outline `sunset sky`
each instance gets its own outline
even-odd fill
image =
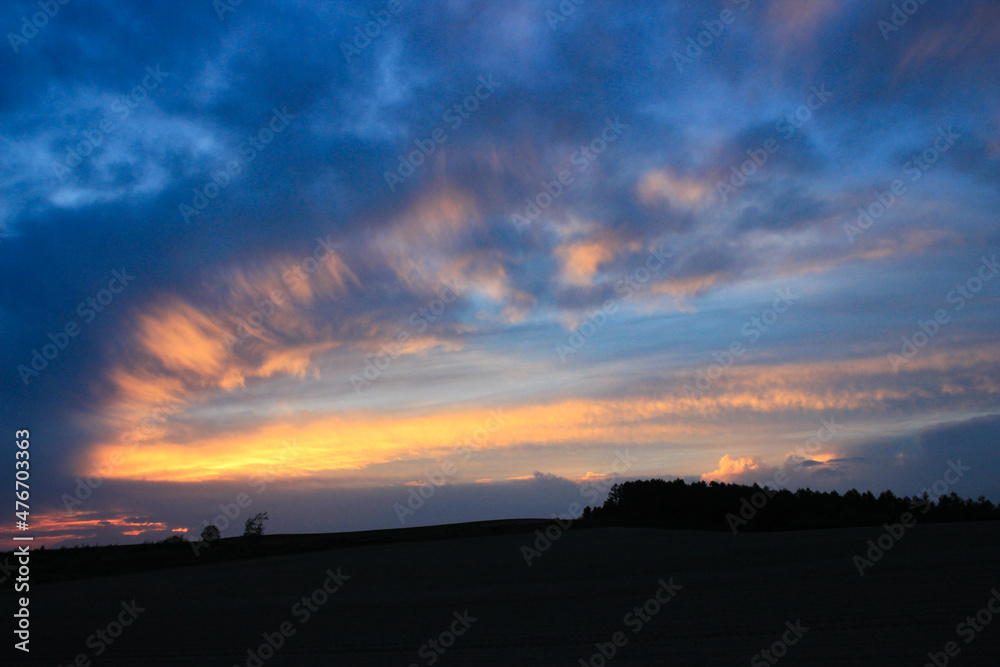
[[[601,503],[611,480],[657,476],[769,483],[782,468],[792,488],[930,491],[956,461],[968,469],[946,491],[1000,501],[1000,265],[1000,6],[991,2],[868,2],[841,0],[682,2],[559,0],[146,3],[105,1],[61,3],[50,17],[34,2],[4,2],[0,17],[6,43],[0,50],[0,422],[8,442],[16,429],[31,429],[32,524],[43,543],[138,542],[186,533],[191,539],[241,493],[252,501],[222,534],[237,535],[249,514],[268,510],[267,532],[324,532],[566,513],[572,503]],[[13,453],[2,467],[5,488],[13,488]]]

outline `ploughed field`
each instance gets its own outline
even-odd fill
[[[551,538],[540,538],[535,524],[511,522],[497,534],[469,529],[470,537],[446,537],[336,546],[329,549],[33,584],[31,591],[31,653],[26,664],[53,665],[401,665],[914,665],[1000,665],[1000,612],[1000,568],[1000,522],[918,525],[892,537],[882,527],[757,534],[610,527],[550,532]],[[3,609],[15,609],[15,592],[2,590]],[[5,655],[13,655],[9,613]]]

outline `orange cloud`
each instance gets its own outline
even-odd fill
[[[400,215],[375,237],[374,245],[381,252],[402,283],[413,292],[433,292],[436,287],[450,282],[454,277],[445,269],[453,259],[461,241],[467,237],[470,231],[483,225],[475,200],[455,188],[445,187],[422,197],[406,211]]]
[[[225,344],[227,330],[212,311],[169,297],[136,318],[136,356],[109,374],[114,391],[102,412],[104,433],[115,434],[100,440],[73,470],[93,474],[108,460],[117,461],[111,476],[136,479],[190,481],[246,477],[273,458],[276,444],[295,437],[302,450],[280,473],[292,477],[319,477],[337,471],[356,471],[373,464],[449,454],[461,440],[482,429],[483,411],[453,406],[426,408],[424,412],[399,414],[363,410],[233,416],[223,434],[214,422],[199,429],[200,413],[187,407],[241,387],[249,377],[262,381],[279,376],[303,376],[316,372],[314,360],[339,343],[331,332],[312,327],[316,339],[305,337],[290,343],[286,336],[269,347],[261,341],[232,349]],[[637,443],[671,445],[693,442],[723,444],[729,437],[717,427],[721,419],[743,415],[863,410],[878,411],[909,399],[931,400],[934,396],[976,399],[1000,393],[997,378],[988,371],[997,365],[997,353],[983,350],[937,353],[928,348],[894,374],[884,356],[856,360],[768,365],[754,363],[752,355],[724,372],[702,396],[685,393],[685,386],[694,384],[694,369],[663,368],[659,395],[618,399],[570,398],[550,403],[510,406],[505,427],[489,437],[488,448],[501,448],[527,444],[563,447]],[[434,354],[452,342],[433,335],[409,340],[405,353]],[[932,369],[963,381],[942,381],[937,389],[907,382],[905,377]],[[136,446],[117,437],[152,414],[163,415],[135,436]],[[371,341],[379,341],[381,333],[373,326]],[[596,269],[594,259],[583,273]]]
[[[554,404],[513,407],[501,410],[503,427],[489,430],[498,423],[487,411],[475,409],[450,409],[422,414],[394,416],[365,411],[322,416],[295,415],[189,441],[167,436],[143,443],[139,451],[128,452],[127,446],[112,442],[103,443],[90,450],[91,467],[116,455],[123,460],[111,473],[113,477],[166,481],[188,481],[247,478],[275,459],[278,444],[289,438],[296,442],[296,454],[283,463],[276,475],[291,477],[314,476],[333,471],[359,469],[371,464],[426,457],[444,457],[463,447],[477,447],[501,448],[527,443],[574,445],[601,443],[665,442],[680,436],[706,432],[708,427],[663,423],[653,419],[662,409],[650,401],[593,401],[571,400]]]
[[[229,356],[226,343],[226,336],[231,333],[204,313],[190,305],[175,298],[169,298],[150,312],[140,315],[138,319],[136,337],[140,350],[160,364],[166,371],[182,376],[213,380],[213,385],[230,386],[243,382],[240,374],[226,363]]]
[[[757,457],[743,457],[733,458],[726,454],[720,459],[717,470],[702,475],[702,481],[709,481],[715,480],[722,481],[727,481],[742,474],[752,470],[758,470],[762,468],[763,464],[762,460]]]
[[[684,395],[685,374],[666,382],[669,387],[661,396],[614,399],[568,399],[552,403],[509,406],[503,409],[503,427],[489,433],[485,429],[486,412],[468,407],[433,407],[419,413],[395,414],[362,410],[329,414],[297,413],[243,423],[234,422],[226,432],[195,435],[191,425],[175,432],[169,423],[142,441],[137,452],[118,442],[105,441],[89,452],[87,474],[116,454],[125,459],[110,474],[123,478],[182,481],[246,478],[274,460],[278,444],[292,438],[297,442],[297,454],[282,465],[278,475],[293,477],[321,476],[334,471],[360,470],[371,464],[449,455],[479,433],[486,448],[499,449],[528,444],[561,447],[640,444],[723,443],[732,438],[718,428],[721,419],[747,415],[880,411],[900,401],[933,399],[927,388],[898,380],[883,357],[851,361],[733,366],[703,395]],[[938,395],[954,398],[964,393],[974,400],[1000,393],[996,379],[989,376],[998,359],[988,353],[934,354],[927,351],[912,360],[913,366],[899,372],[917,374],[932,368],[968,377],[961,384],[943,383]],[[729,468],[720,467],[719,475],[747,461],[730,459]],[[741,433],[748,435],[746,423]]]
[[[528,293],[512,288],[500,255],[496,250],[471,251],[463,247],[471,234],[484,229],[484,222],[475,198],[453,186],[445,185],[423,196],[406,211],[398,216],[374,238],[374,245],[405,287],[413,293],[433,297],[445,286],[461,286],[462,293],[473,292],[505,307],[503,314],[507,322],[522,320],[534,299]]]
[[[593,284],[595,276],[599,267],[614,258],[615,251],[602,241],[582,241],[558,246],[555,251],[555,255],[560,264],[562,281],[568,285],[584,287]]]
[[[715,273],[709,275],[684,278],[669,278],[653,286],[651,292],[655,294],[667,295],[677,298],[691,297],[696,296],[707,291],[720,282],[723,274]]]
[[[97,534],[93,531],[98,528],[117,528],[122,535],[136,536],[148,532],[156,532],[170,530],[174,532],[186,532],[187,528],[171,528],[163,522],[146,521],[138,518],[121,515],[94,519],[94,513],[78,514],[53,514],[33,513],[31,519],[32,544],[36,547],[43,545],[50,546],[66,540],[93,538]],[[25,543],[3,538],[0,542],[0,548],[12,548],[16,545]]]
[[[94,429],[111,434],[130,452],[138,444],[177,436],[166,429],[170,418],[183,414],[194,401],[243,388],[249,378],[264,379],[280,376],[302,377],[318,373],[313,361],[340,343],[331,323],[317,316],[313,307],[318,299],[336,302],[361,282],[337,253],[331,239],[319,239],[312,252],[299,259],[277,257],[249,270],[237,266],[221,274],[221,281],[203,299],[205,306],[167,294],[133,316],[131,345],[127,343],[119,365],[107,371],[111,391],[99,416],[91,418]],[[97,463],[107,467],[109,458]]]
[[[711,184],[693,179],[678,176],[671,169],[662,169],[648,172],[644,175],[637,186],[637,190],[640,200],[645,204],[649,205],[662,201],[666,201],[675,207],[686,208],[694,208],[704,203],[711,192]]]

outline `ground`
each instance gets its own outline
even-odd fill
[[[32,633],[30,664],[70,665],[80,653],[94,665],[325,665],[557,665],[604,664],[597,643],[609,654],[617,631],[619,643],[607,665],[860,665],[923,665],[951,641],[960,652],[948,664],[996,666],[1000,661],[1000,614],[979,631],[955,628],[985,607],[1000,584],[1000,522],[917,526],[906,531],[861,577],[855,562],[884,531],[879,528],[752,534],[624,528],[600,528],[563,532],[527,566],[522,547],[535,544],[534,533],[387,543],[40,584],[31,589]],[[261,663],[247,655],[265,642],[265,634],[281,647],[273,654],[265,647]],[[109,644],[95,634],[99,628],[116,634],[118,617],[132,622]],[[796,643],[772,648],[780,659],[759,654],[784,638]],[[4,609],[14,608],[13,591],[2,592]],[[302,604],[303,596],[313,598],[314,612]],[[647,604],[646,617],[636,614],[635,607]],[[278,638],[283,622],[290,636]],[[648,602],[658,594],[665,604]]]

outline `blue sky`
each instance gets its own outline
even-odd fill
[[[270,511],[273,532],[340,530],[557,513],[614,478],[661,476],[766,482],[784,468],[794,487],[918,491],[932,486],[958,457],[973,469],[950,491],[998,500],[997,215],[1000,193],[999,9],[991,3],[731,2],[400,2],[201,2],[159,7],[130,2],[6,3],[0,14],[8,42],[0,52],[0,372],[4,430],[31,429],[34,501],[49,540],[138,541],[199,529],[240,492],[259,493],[253,505]],[[421,485],[435,494],[401,520],[398,508]],[[451,461],[442,486],[427,480]]]

